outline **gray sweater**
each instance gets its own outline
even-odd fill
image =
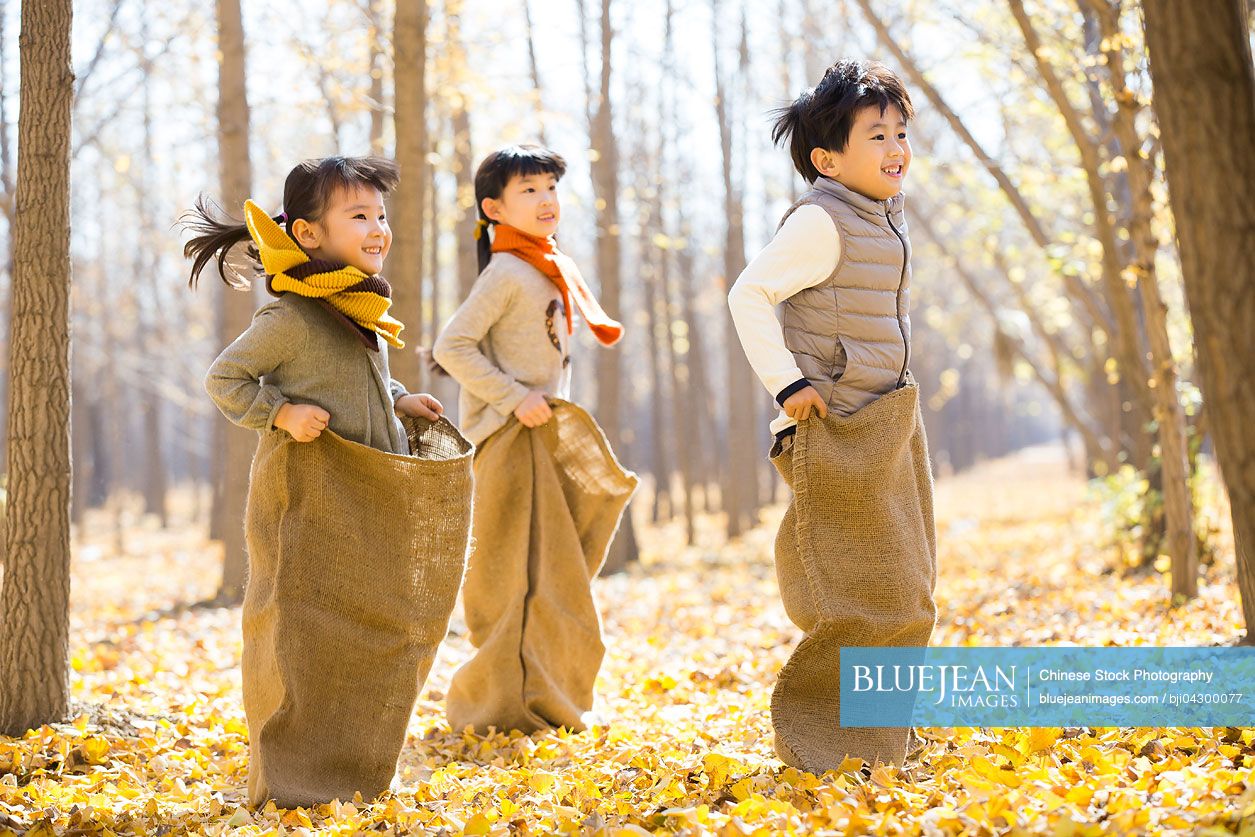
[[[223,414],[238,425],[263,432],[273,429],[275,417],[283,403],[318,405],[330,413],[329,429],[346,439],[391,453],[410,454],[407,436],[394,410],[396,400],[407,393],[404,387],[390,377],[386,344],[376,338],[379,351],[369,349],[349,322],[317,300],[289,293],[257,310],[250,327],[220,354],[207,372],[205,390]]]
[[[569,339],[561,294],[556,285],[532,265],[509,253],[496,253],[475,283],[470,294],[449,321],[433,346],[433,357],[460,385],[459,416],[463,434],[476,445],[501,428],[531,389],[566,400],[570,397]]]

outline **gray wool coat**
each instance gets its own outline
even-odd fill
[[[394,409],[396,400],[408,393],[403,385],[390,377],[387,346],[376,337],[377,351],[367,346],[363,336],[343,317],[318,300],[287,293],[256,311],[250,327],[225,349],[208,369],[204,388],[221,412],[235,424],[262,432],[272,430],[277,412],[284,403],[317,405],[330,412],[329,429],[345,439],[391,453],[410,454],[408,440]]]

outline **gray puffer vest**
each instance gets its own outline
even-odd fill
[[[781,304],[785,343],[796,359],[799,369],[835,413],[847,416],[905,383],[910,351],[909,290],[911,274],[910,251],[901,193],[885,202],[868,198],[824,176],[785,213],[782,223],[800,206],[813,203],[828,211],[840,236],[840,258],[832,274],[819,284],[797,293]]]

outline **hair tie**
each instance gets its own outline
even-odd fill
[[[280,212],[275,218],[276,223],[286,225],[287,219],[286,212]]]
[[[490,221],[481,217],[477,220],[474,232],[474,238],[477,242],[484,233],[484,231],[491,225]]]

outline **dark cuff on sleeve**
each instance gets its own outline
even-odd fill
[[[788,386],[777,394],[775,398],[776,402],[782,407],[784,402],[792,395],[811,385],[808,379],[802,378]]]

